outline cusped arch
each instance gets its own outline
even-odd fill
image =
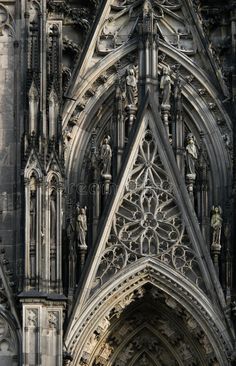
[[[233,339],[229,335],[226,322],[219,310],[218,306],[214,307],[203,292],[198,289],[185,278],[181,278],[171,269],[164,264],[159,262],[154,259],[146,258],[132,265],[99,289],[99,291],[86,302],[83,305],[83,298],[89,289],[82,289],[70,319],[65,338],[65,342],[68,349],[74,358],[72,365],[76,365],[80,362],[83,350],[89,341],[92,333],[102,325],[105,333],[109,332],[109,318],[114,310],[118,308],[122,312],[133,300],[137,296],[139,296],[141,290],[146,284],[150,284],[167,299],[167,305],[172,309],[181,306],[192,321],[197,323],[202,333],[206,335],[218,361],[219,365],[225,366],[233,350]]]
[[[21,333],[19,328],[17,325],[15,320],[12,315],[8,314],[8,312],[2,309],[0,311],[0,364],[5,364],[10,365],[21,364],[22,360],[21,359]]]
[[[35,164],[31,164],[33,165],[28,168],[26,166],[26,169],[24,171],[24,179],[31,179],[31,177],[35,176],[36,180],[39,181],[43,178],[43,175],[41,169]]]

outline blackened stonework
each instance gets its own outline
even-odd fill
[[[236,77],[235,70],[236,48],[236,1],[227,2],[204,0],[21,0],[0,0],[0,366],[109,366],[233,366],[236,362],[235,335],[236,298],[235,285],[235,204],[236,162],[235,157]]]

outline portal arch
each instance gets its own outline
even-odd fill
[[[103,345],[108,342],[107,351],[109,355],[106,365],[114,364],[114,360],[109,363],[112,358],[113,350],[109,342],[113,333],[118,335],[123,326],[118,322],[123,318],[123,324],[128,324],[127,316],[137,311],[138,317],[147,317],[152,313],[148,308],[152,302],[152,309],[157,309],[153,312],[157,322],[171,320],[173,329],[184,329],[184,336],[188,341],[187,346],[179,344],[179,348],[195,350],[183,352],[173,349],[172,353],[184,352],[186,358],[189,352],[199,361],[199,365],[205,365],[205,360],[209,358],[209,365],[227,365],[233,348],[232,341],[228,335],[227,325],[218,311],[212,305],[203,292],[195,287],[185,278],[181,278],[164,264],[150,258],[142,260],[131,266],[129,270],[125,270],[102,287],[81,307],[83,301],[81,297],[73,313],[68,327],[65,341],[68,349],[74,357],[72,365],[96,365],[96,355],[101,354]],[[167,329],[165,334],[167,345],[172,331]],[[186,364],[183,360],[181,362],[176,355],[177,365]],[[149,329],[158,327],[148,324]],[[139,306],[144,307],[138,312]],[[182,339],[183,334],[177,336]],[[137,320],[133,323],[138,326]],[[86,293],[85,289],[80,293]]]

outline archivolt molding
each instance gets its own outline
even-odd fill
[[[76,175],[81,166],[78,166],[82,159],[78,159],[78,153],[81,157],[81,151],[85,151],[89,136],[89,132],[96,126],[96,113],[114,89],[114,84],[118,77],[117,63],[119,60],[136,50],[136,40],[132,40],[129,44],[107,56],[93,69],[89,73],[78,85],[77,94],[70,96],[77,101],[70,103],[66,103],[64,110],[65,112],[63,126],[66,135],[69,130],[70,139],[66,146],[66,169],[69,180],[72,178],[71,174]],[[160,50],[166,58],[159,65],[160,70],[167,64],[173,65],[180,64],[183,69],[181,74],[183,85],[183,96],[201,122],[201,126],[197,127],[199,132],[202,131],[207,135],[210,140],[211,149],[216,158],[211,160],[213,166],[220,163],[220,167],[215,166],[213,170],[217,172],[217,176],[220,176],[220,171],[224,172],[220,185],[226,186],[228,181],[228,169],[225,171],[225,166],[231,166],[231,159],[229,149],[227,152],[225,142],[222,136],[229,136],[229,141],[231,138],[231,121],[218,97],[217,91],[211,84],[202,70],[197,69],[185,55],[180,54],[170,46],[160,41]],[[100,80],[98,89],[96,85],[97,80]],[[72,127],[71,119],[75,120]],[[128,66],[127,60],[124,65]],[[94,89],[94,92],[88,92]],[[80,145],[80,151],[77,150]]]
[[[5,311],[0,310],[0,363],[2,358],[1,359],[2,356],[5,360],[7,356],[15,360],[15,357],[17,357],[20,349],[20,337],[19,330],[16,330],[16,325],[12,318],[7,315]]]
[[[133,39],[120,49],[112,52],[101,60],[83,77],[79,80],[75,86],[75,91],[69,97],[76,101],[66,103],[64,107],[63,128],[66,126],[73,112],[85,95],[89,89],[94,89],[96,81],[100,78],[104,79],[103,77],[105,73],[110,72],[110,68],[123,58],[137,49],[138,39]],[[196,88],[201,93],[205,100],[208,93],[209,102],[214,103],[219,110],[222,118],[228,125],[230,128],[231,122],[219,99],[217,91],[208,78],[205,72],[198,67],[188,58],[184,55],[178,52],[171,46],[160,40],[159,52],[161,52],[169,58],[172,64],[179,64],[184,68],[186,80],[189,84],[195,80],[200,84]]]
[[[192,319],[197,322],[200,327],[209,339],[210,343],[214,350],[217,358],[220,365],[225,366],[228,358],[233,350],[232,339],[229,338],[227,326],[222,315],[215,311],[212,305],[201,291],[197,289],[184,278],[179,278],[176,273],[161,263],[156,264],[154,259],[144,259],[137,264],[130,267],[129,271],[125,271],[99,290],[99,293],[89,299],[83,306],[79,305],[72,314],[71,321],[67,330],[65,342],[71,353],[76,356],[72,365],[76,365],[80,358],[84,347],[92,333],[99,327],[99,323],[103,322],[107,323],[104,333],[106,332],[109,326],[109,315],[116,308],[122,312],[126,306],[130,304],[136,297],[141,296],[140,290],[145,284],[150,283],[165,295],[170,308],[174,308],[183,307]],[[221,354],[221,349],[225,349],[225,355]]]

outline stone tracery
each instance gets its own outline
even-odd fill
[[[160,159],[157,142],[154,134],[148,126],[143,136],[141,143],[136,156],[135,161],[126,183],[125,191],[117,211],[113,219],[110,233],[106,248],[103,253],[96,277],[102,285],[112,274],[116,274],[122,268],[144,256],[153,256],[176,269],[199,285],[199,278],[200,276],[196,259],[187,237],[184,224],[173,194],[173,187]]]

